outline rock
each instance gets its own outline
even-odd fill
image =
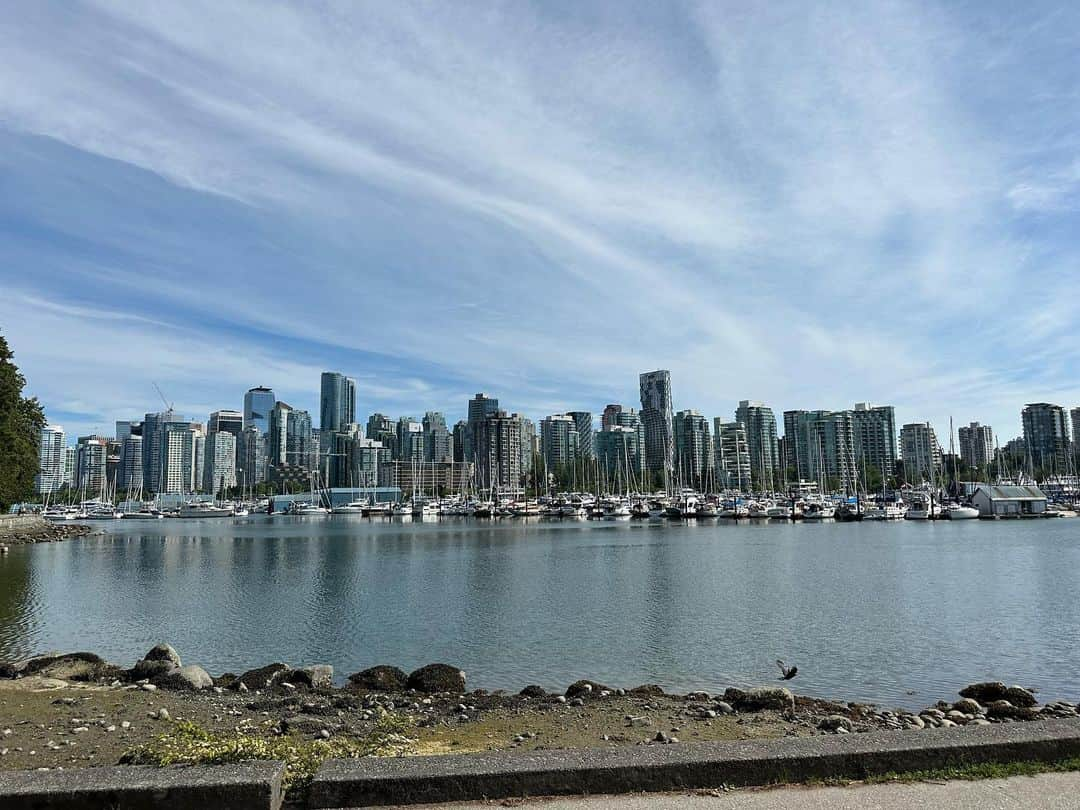
[[[106,662],[94,653],[84,652],[76,652],[35,657],[19,664],[17,676],[37,675],[62,680],[89,681],[120,670]]]
[[[329,665],[316,665],[295,670],[290,674],[290,681],[295,684],[302,685],[312,688],[331,688],[333,684],[333,667]]]
[[[740,711],[746,710],[751,711],[766,709],[772,709],[780,711],[794,711],[794,696],[789,689],[782,687],[761,687],[745,690],[734,688],[730,688],[725,691],[723,698],[725,702],[730,704]]]
[[[658,731],[654,737],[653,741],[664,744],[668,743],[671,739],[662,731]]]
[[[196,665],[187,665],[173,670],[155,681],[160,687],[176,690],[197,691],[213,687],[213,680],[204,669]]]
[[[320,730],[317,736],[322,739],[327,740],[331,738],[331,733],[328,729],[324,728]]]
[[[465,692],[466,677],[465,672],[456,667],[441,663],[433,663],[420,668],[411,673],[408,678],[407,687],[422,692],[427,693],[452,692],[461,693]]]
[[[633,688],[629,690],[629,695],[640,696],[654,696],[652,697],[664,696],[664,690],[659,685],[653,684],[645,684]]]
[[[902,722],[907,725],[913,728],[921,729],[925,728],[926,723],[921,717],[913,715],[905,717]]]
[[[818,728],[825,731],[835,732],[842,728],[849,732],[853,730],[853,725],[850,719],[841,715],[829,715],[821,720],[818,725]]]
[[[963,698],[953,704],[952,708],[957,711],[973,715],[983,713],[983,707],[976,700],[969,698]]]
[[[568,687],[565,693],[566,698],[582,697],[588,696],[594,693],[599,694],[600,691],[609,690],[609,687],[603,685],[595,682],[583,679],[575,682]]]
[[[585,702],[583,698],[578,697],[570,700],[568,705],[575,707],[581,707],[585,705]]]
[[[733,707],[728,703],[724,701],[717,701],[714,705],[714,709],[721,714],[733,714],[735,711]]]
[[[528,685],[519,692],[520,696],[539,699],[545,698],[549,695],[543,687],[536,685]]]
[[[1018,707],[1005,700],[990,701],[986,706],[986,716],[991,719],[1005,719],[1028,720],[1035,719],[1039,713],[1030,707]]]
[[[170,720],[171,718],[170,714],[166,708],[163,707],[158,710],[156,717],[161,720]]]
[[[150,683],[141,684],[139,688],[144,691],[149,691],[151,692],[157,690],[157,685]]]
[[[1006,687],[1004,683],[998,682],[984,682],[969,685],[959,692],[960,696],[966,698],[970,698],[985,705],[989,702],[1006,699]]]
[[[270,687],[285,677],[282,673],[288,673],[292,670],[284,663],[277,662],[263,667],[247,671],[235,681],[232,688],[239,689],[241,685],[245,686],[249,689],[261,690]]]
[[[174,648],[167,644],[162,643],[155,646],[142,658],[146,661],[164,661],[169,662],[178,668],[182,666],[180,657]]]
[[[172,662],[167,660],[151,660],[143,659],[136,663],[134,667],[129,671],[128,675],[131,680],[153,680],[167,676],[179,667]]]
[[[708,701],[712,698],[709,693],[704,691],[697,691],[686,694],[685,699],[688,701],[692,701],[696,702],[701,701]]]
[[[408,674],[398,667],[386,665],[377,665],[348,676],[348,682],[355,688],[359,690],[389,692],[403,691],[407,688]]]
[[[943,728],[947,728],[956,727],[957,725],[954,721],[946,718],[939,721],[939,727]]]
[[[1038,701],[1032,692],[1020,686],[1014,685],[1007,688],[1003,699],[1008,701],[1016,707],[1027,708],[1035,706]]]

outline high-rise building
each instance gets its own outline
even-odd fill
[[[77,451],[75,447],[69,445],[64,448],[64,485],[70,489],[74,488],[77,475]]]
[[[199,456],[198,440],[201,433],[192,422],[166,422],[161,433],[160,450],[161,469],[158,492],[166,494],[187,494],[196,490],[201,476],[197,471]]]
[[[909,483],[928,481],[939,476],[942,463],[942,451],[934,430],[928,423],[910,423],[901,427],[900,436],[901,454],[906,478]]]
[[[261,434],[267,434],[270,429],[270,414],[276,402],[276,398],[272,389],[260,386],[247,390],[244,399],[243,424],[244,428],[256,426]]]
[[[79,437],[76,445],[77,463],[76,486],[89,497],[96,497],[104,491],[107,478],[107,465],[108,445],[106,437],[91,435]]]
[[[369,417],[365,434],[367,438],[380,442],[381,446],[390,452],[391,458],[396,460],[399,456],[398,449],[396,424],[390,417],[376,412]]]
[[[740,402],[735,414],[735,421],[742,423],[745,429],[751,464],[751,474],[755,487],[762,489],[769,489],[777,487],[783,474],[780,465],[779,450],[775,417],[773,411],[762,402],[745,400]]]
[[[519,417],[507,414],[504,410],[488,414],[484,420],[474,425],[473,439],[477,451],[475,455],[475,474],[477,485],[483,492],[492,491],[502,494],[512,494],[520,492],[521,471],[520,466],[521,454],[520,439],[521,421]]]
[[[64,487],[64,451],[66,446],[65,433],[63,427],[56,425],[49,425],[41,428],[39,442],[39,472],[36,478],[36,490],[38,494],[46,495],[55,493]]]
[[[1072,434],[1072,447],[1074,453],[1080,452],[1080,407],[1076,407],[1070,411]]]
[[[397,434],[398,460],[406,462],[422,464],[425,460],[425,437],[423,424],[417,422],[410,417],[399,417],[396,430]]]
[[[146,413],[142,425],[142,469],[144,490],[148,493],[158,493],[165,492],[163,485],[163,472],[166,462],[164,457],[165,445],[165,433],[172,429],[190,429],[194,424],[170,410],[158,413]],[[185,490],[173,490],[176,491],[191,492],[191,485]],[[196,449],[192,446],[192,453]]]
[[[203,474],[201,483],[203,492],[217,493],[237,486],[236,465],[236,437],[231,431],[219,430],[208,434],[204,445]]]
[[[434,411],[428,411],[423,418],[422,423],[424,438],[425,461],[434,462],[448,462],[453,461],[454,448],[453,443],[453,438],[448,429],[444,415],[440,412]]]
[[[571,411],[566,414],[574,419],[577,436],[578,457],[582,459],[590,459],[595,458],[593,438],[594,430],[592,413],[584,411]]]
[[[578,458],[578,436],[577,425],[573,417],[567,414],[555,414],[547,417],[541,421],[541,452],[548,472],[554,473],[574,464]]]
[[[323,372],[321,376],[320,425],[321,435],[343,430],[345,426],[356,421],[356,381],[337,372]]]
[[[644,427],[645,437],[646,468],[650,472],[661,472],[669,479],[673,471],[674,461],[673,411],[670,372],[666,370],[652,371],[639,376],[640,399],[642,408],[640,416]]]
[[[539,450],[536,426],[533,421],[519,414],[512,414],[520,421],[521,468],[522,472],[531,474],[534,470],[534,459]]]
[[[295,461],[289,457],[288,436],[288,421],[293,409],[283,401],[276,401],[270,411],[268,418],[268,433],[267,450],[268,462],[270,466],[278,466],[291,463]]]
[[[253,424],[244,428],[241,437],[241,446],[238,452],[238,462],[236,472],[238,482],[240,486],[253,488],[267,479],[267,450],[268,434],[261,432],[257,425]]]
[[[1023,433],[1027,452],[1027,463],[1036,470],[1049,474],[1055,473],[1062,474],[1066,471],[1069,433],[1068,417],[1062,406],[1046,403],[1033,403],[1026,405],[1022,412]]]
[[[640,491],[644,469],[644,457],[639,430],[617,424],[611,424],[595,434],[595,447],[598,459],[612,485],[619,491]]]
[[[133,426],[128,435],[121,441],[119,475],[117,483],[118,490],[126,491],[131,497],[144,487],[142,462],[143,458],[143,438],[141,434],[141,423],[133,423],[138,425],[138,433]]]
[[[466,447],[468,438],[468,423],[464,420],[459,420],[453,427],[452,441],[453,457],[453,461],[463,463],[465,460]]]
[[[732,489],[742,492],[748,492],[752,490],[751,471],[751,464],[745,428],[741,422],[723,422],[718,416],[714,421],[714,463],[717,482],[723,489]]]
[[[318,453],[309,412],[305,410],[295,409],[281,401],[277,401],[271,411],[268,450],[268,465],[275,467],[288,465],[307,470],[315,470]]]
[[[961,426],[958,431],[960,457],[967,467],[979,467],[986,471],[992,463],[994,458],[994,438],[991,426],[981,425],[977,422],[973,422],[966,426]]]
[[[874,406],[869,403],[857,403],[852,413],[856,463],[863,472],[874,467],[886,478],[893,473],[898,458],[897,433],[894,406]]]
[[[477,445],[476,435],[477,427],[482,422],[490,415],[499,411],[499,402],[497,398],[489,398],[485,393],[478,393],[468,402],[467,419],[467,430],[464,461],[473,461]]]
[[[853,492],[859,479],[853,411],[788,411],[784,413],[785,442],[790,464],[801,481],[817,482],[821,486],[835,486],[847,492]]]
[[[234,439],[239,438],[244,428],[244,418],[241,412],[233,410],[220,410],[210,413],[207,425],[207,435],[219,432],[227,432],[233,435]]]
[[[688,409],[676,413],[673,420],[673,429],[675,453],[675,469],[677,479],[682,485],[704,490],[711,482],[707,479],[711,475],[713,464],[713,448],[707,419],[697,411]]]

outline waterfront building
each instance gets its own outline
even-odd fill
[[[228,432],[237,440],[244,429],[244,421],[242,412],[232,410],[218,410],[210,413],[207,425],[207,436],[219,432]]]
[[[260,386],[248,390],[244,396],[243,428],[255,426],[262,435],[270,431],[270,415],[276,401],[275,395],[272,389]]]
[[[358,435],[354,437],[338,438],[343,444],[342,450],[347,450],[349,458],[349,486],[358,487],[378,487],[379,475],[381,468],[392,461],[390,448],[384,448],[381,442]]]
[[[423,425],[408,417],[400,417],[397,424],[397,439],[398,455],[397,460],[415,464],[422,464],[426,459],[425,447],[424,443],[425,437]]]
[[[539,451],[538,439],[535,422],[519,414],[513,414],[520,421],[521,471],[526,474],[531,473],[534,468],[534,461]]]
[[[746,431],[741,422],[723,422],[718,416],[714,421],[714,461],[716,481],[721,488],[736,490],[740,492],[749,492],[752,488],[751,463]]]
[[[943,454],[934,430],[928,423],[911,423],[903,426],[900,432],[900,441],[905,477],[908,483],[914,484],[939,478]]]
[[[483,492],[495,492],[508,495],[519,493],[521,489],[521,418],[502,411],[496,411],[474,426],[475,456],[475,478],[477,487]]]
[[[456,463],[463,463],[465,459],[468,431],[468,423],[464,420],[459,420],[453,427],[452,439],[453,459]]]
[[[692,487],[699,490],[709,488],[707,478],[711,474],[713,466],[713,448],[707,419],[697,411],[688,409],[676,413],[673,420],[673,432],[675,452],[675,468],[677,480],[683,485]]]
[[[201,475],[197,473],[199,435],[194,424],[187,422],[169,422],[164,425],[161,443],[161,459],[160,488],[158,492],[162,494],[189,494],[196,490],[198,481]]]
[[[66,440],[64,428],[58,425],[47,425],[41,429],[39,440],[39,472],[36,478],[36,493],[43,495],[53,494],[64,487],[64,468]]]
[[[143,421],[142,464],[144,490],[150,493],[158,493],[162,491],[161,486],[163,464],[162,451],[164,444],[164,433],[168,424],[188,424],[184,419],[172,410],[162,412],[145,414]]]
[[[782,475],[780,463],[776,421],[773,411],[762,402],[747,400],[740,402],[735,414],[735,421],[743,424],[746,434],[751,463],[751,474],[756,489],[765,489],[774,488]]]
[[[480,424],[490,415],[499,411],[499,402],[497,398],[491,398],[483,393],[478,393],[468,402],[467,417],[467,431],[464,457],[465,461],[473,461],[478,447],[477,432]]]
[[[1067,470],[1067,456],[1069,436],[1068,417],[1064,408],[1058,405],[1047,403],[1032,403],[1025,406],[1022,412],[1023,433],[1027,455],[1026,464],[1034,470],[1039,470],[1046,474],[1064,474]]]
[[[424,416],[422,421],[425,461],[433,462],[450,462],[454,460],[454,454],[453,437],[448,429],[445,417],[441,412],[433,411],[427,411]]]
[[[435,497],[459,493],[465,491],[470,487],[473,473],[473,463],[455,463],[451,461],[417,464],[401,461],[390,461],[378,468],[379,487],[395,487],[406,493]]]
[[[119,479],[121,464],[121,443],[114,438],[106,438],[106,478],[108,486],[111,490],[116,490]]]
[[[319,428],[323,435],[343,430],[345,426],[356,422],[356,380],[336,372],[322,372],[321,377],[320,418]]]
[[[869,403],[857,403],[851,413],[853,426],[855,458],[858,468],[864,472],[875,467],[884,478],[892,475],[898,457],[897,433],[895,419],[895,411],[893,406],[874,406]]]
[[[268,449],[268,465],[273,466],[288,464],[310,470],[316,469],[317,448],[308,411],[294,408],[279,400],[271,410]]]
[[[641,442],[641,434],[637,429],[617,424],[611,424],[595,434],[597,458],[605,471],[608,480],[617,491],[640,491],[642,487],[642,478],[644,471],[644,454]]]
[[[971,497],[972,505],[979,510],[981,516],[1015,517],[1040,516],[1046,511],[1047,497],[1040,488],[1033,486],[1018,486],[1012,485],[1002,486],[981,484],[976,487]]]
[[[107,478],[107,462],[108,450],[106,437],[93,435],[78,437],[76,449],[77,459],[76,487],[82,491],[87,498],[98,496],[104,492]]]
[[[845,492],[853,492],[859,481],[856,445],[854,411],[804,411],[798,410],[784,412],[785,444],[798,480],[817,481],[823,486],[830,484]]]
[[[541,421],[541,451],[547,470],[551,473],[555,473],[574,464],[578,458],[578,433],[577,424],[572,416],[565,414],[556,414],[547,417]]]
[[[383,414],[376,412],[369,417],[365,434],[367,438],[380,442],[382,447],[390,451],[392,458],[398,458],[397,428],[394,420]]]
[[[665,369],[644,373],[639,376],[639,387],[641,406],[640,417],[644,427],[645,441],[646,468],[650,472],[661,472],[669,480],[673,470],[674,458],[673,410],[670,372]]]
[[[577,436],[577,458],[582,459],[592,459],[596,456],[594,448],[593,435],[594,431],[593,422],[593,413],[584,411],[571,411],[566,413],[574,420]]]
[[[70,489],[74,488],[77,472],[77,461],[76,448],[68,444],[64,449],[64,485]]]
[[[242,432],[236,473],[239,486],[253,488],[266,480],[267,470],[267,452],[266,448],[268,436],[260,431],[256,424],[245,427]]]
[[[981,425],[977,422],[973,422],[966,426],[961,426],[958,431],[959,448],[960,458],[967,467],[980,467],[984,472],[988,470],[994,459],[994,441],[993,432],[990,426]]]
[[[1076,407],[1070,411],[1070,415],[1072,434],[1072,446],[1074,454],[1080,451],[1080,407]]]
[[[128,435],[122,440],[120,448],[120,464],[117,483],[117,489],[131,493],[135,493],[144,486],[142,465],[143,451],[143,438],[141,434],[141,423],[133,423]]]
[[[203,474],[201,484],[201,491],[212,494],[233,488],[237,485],[236,466],[236,437],[231,431],[219,430],[208,434],[204,441]]]

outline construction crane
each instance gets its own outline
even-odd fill
[[[166,407],[166,412],[171,412],[174,410],[173,403],[168,401],[160,388],[157,383],[152,381],[152,384],[162,401]]]

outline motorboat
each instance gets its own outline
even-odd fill
[[[946,517],[950,520],[962,520],[977,519],[981,516],[978,509],[968,505],[952,504],[945,509]]]
[[[933,520],[940,519],[943,515],[943,509],[939,503],[933,502],[930,497],[914,499],[909,506],[904,516],[905,520]]]
[[[688,494],[683,494],[673,503],[669,505],[665,511],[666,516],[672,519],[681,519],[696,518],[698,509],[700,502],[696,495]]]
[[[715,502],[707,501],[702,501],[698,506],[694,515],[698,518],[713,518],[721,516],[721,511]]]
[[[836,506],[832,503],[821,501],[814,501],[809,503],[804,507],[803,514],[803,519],[807,521],[817,521],[829,519],[833,519],[836,514]]]
[[[232,517],[234,513],[232,507],[227,507],[223,505],[216,505],[209,501],[188,501],[180,506],[176,513],[176,517],[183,518],[211,518]]]
[[[324,515],[329,513],[328,509],[320,505],[305,501],[297,501],[292,503],[288,510],[288,514],[300,516],[305,516]]]
[[[388,502],[377,502],[365,507],[363,514],[367,516],[389,516],[392,512],[392,505]]]
[[[411,513],[413,517],[433,517],[437,516],[439,511],[438,506],[435,502],[427,501],[423,502],[413,502],[411,509]]]
[[[886,502],[869,506],[864,513],[864,519],[874,521],[900,520],[904,518],[907,508],[898,502]]]
[[[635,519],[646,519],[650,517],[650,512],[648,504],[642,501],[636,501],[630,506],[631,517]]]
[[[368,508],[367,502],[357,500],[331,508],[331,514],[359,514],[363,515]]]
[[[603,501],[602,506],[602,514],[605,519],[613,520],[618,519],[629,519],[632,515],[630,504],[626,501],[620,498],[611,498]]]

